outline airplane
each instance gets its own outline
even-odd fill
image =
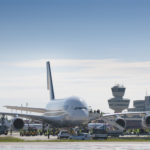
[[[6,107],[8,109],[12,109],[24,111],[28,111],[36,113],[42,113],[39,115],[28,114],[16,113],[0,112],[1,115],[5,116],[5,115],[9,116],[13,116],[14,118],[12,121],[12,125],[14,129],[22,129],[24,125],[24,122],[22,118],[27,118],[29,119],[41,121],[44,124],[48,124],[55,127],[70,127],[79,126],[83,124],[87,124],[89,121],[89,112],[87,104],[80,98],[78,97],[73,96],[68,98],[62,99],[55,99],[52,77],[51,72],[50,62],[46,62],[47,70],[47,89],[49,90],[50,94],[50,100],[47,105],[46,108],[37,108],[29,107],[9,106],[3,106]]]
[[[9,106],[5,106],[6,108],[24,111],[28,111],[37,113],[41,113],[41,115],[22,114],[16,113],[0,112],[0,114],[4,116],[6,115],[10,116],[14,116],[14,119],[12,120],[12,124],[15,129],[22,129],[24,125],[24,122],[22,118],[28,118],[34,120],[38,120],[42,122],[44,124],[50,124],[51,126],[58,127],[70,127],[79,126],[83,124],[88,124],[89,121],[98,119],[98,118],[103,120],[111,125],[112,125],[120,129],[120,130],[124,130],[126,127],[126,116],[133,117],[137,115],[141,117],[142,121],[142,126],[145,128],[150,128],[150,112],[128,112],[124,113],[104,114],[95,114],[94,112],[95,117],[90,117],[91,113],[90,115],[87,105],[81,98],[77,97],[71,97],[63,99],[55,99],[53,84],[50,65],[50,62],[47,62],[47,87],[50,92],[50,101],[47,105],[46,108],[37,108],[29,107]]]

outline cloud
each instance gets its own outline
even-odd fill
[[[132,99],[144,99],[146,88],[149,92],[150,79],[149,81],[150,73],[150,61],[133,62],[117,60],[118,59],[112,59],[92,60],[88,59],[84,60],[76,59],[56,59],[51,61],[52,72],[54,83],[54,88],[56,93],[56,97],[61,98],[73,95],[77,95],[84,98],[88,104],[95,108],[99,108],[104,110],[102,111],[110,111],[108,107],[107,100],[112,97],[110,88],[115,84],[119,83],[124,84],[127,88],[125,96]],[[0,74],[0,89],[1,91],[0,100],[6,99],[4,106],[9,103],[13,105],[15,102],[17,106],[18,101],[20,104],[26,101],[26,99],[29,99],[29,103],[36,106],[38,104],[41,106],[44,101],[45,104],[48,100],[48,94],[46,88],[46,67],[45,62],[50,59],[40,59],[42,60],[37,60],[21,62],[2,63],[0,68],[4,68],[4,64],[7,65],[7,69]],[[20,72],[19,69],[24,70],[22,75]],[[9,75],[14,74],[13,77]],[[13,102],[10,100],[13,99]]]

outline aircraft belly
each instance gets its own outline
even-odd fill
[[[62,113],[64,114],[58,115],[57,113],[57,117],[55,113],[55,116],[49,116],[45,117],[47,118],[47,121],[46,122],[51,124],[52,126],[59,127],[70,127],[75,126],[82,123],[82,119],[81,121],[77,120],[75,120],[68,115],[67,113]]]

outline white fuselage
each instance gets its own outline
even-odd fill
[[[49,120],[53,120],[52,122],[48,122],[50,123],[54,126],[58,126],[59,127],[63,126],[69,127],[83,124],[88,123],[89,119],[89,115],[88,110],[86,103],[79,98],[77,97],[69,97],[71,98],[57,100],[53,100],[48,103],[46,107],[47,111],[47,112],[44,113],[44,116],[48,119],[49,117]]]

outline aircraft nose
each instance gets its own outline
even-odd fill
[[[84,123],[88,123],[89,119],[89,115],[87,110],[75,110],[77,111],[73,111],[70,117],[71,117],[71,119],[77,123],[77,122]]]
[[[86,121],[85,122],[89,120],[89,116],[88,111],[84,110],[82,110],[79,117],[80,117],[80,120]]]

